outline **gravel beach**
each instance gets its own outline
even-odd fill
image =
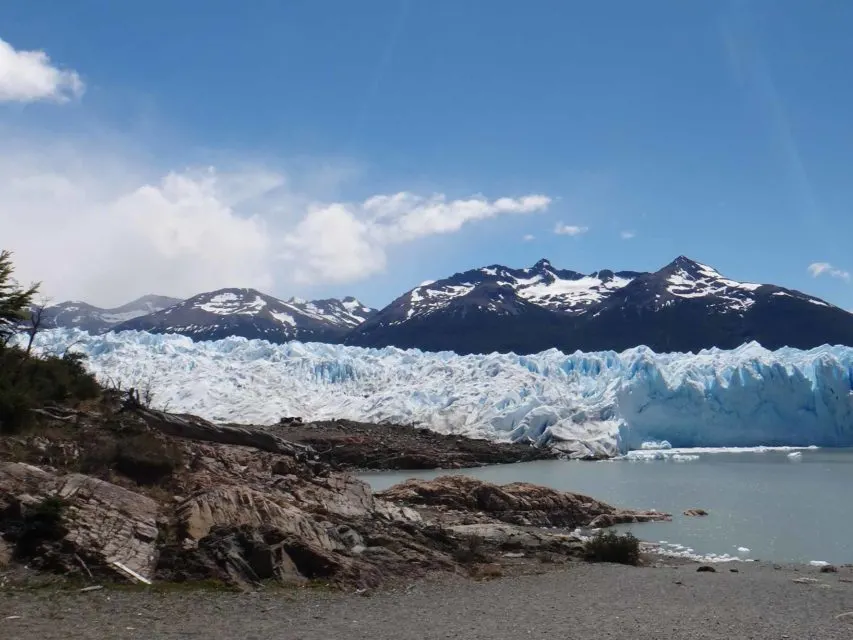
[[[328,640],[333,638],[406,640],[429,639],[513,640],[518,638],[705,639],[815,639],[853,638],[853,612],[853,587],[853,570],[842,567],[838,573],[822,573],[814,567],[777,567],[755,564],[717,565],[715,573],[698,573],[696,565],[642,568],[576,563],[537,575],[522,575],[481,582],[446,576],[417,582],[402,588],[369,594],[343,594],[308,589],[242,593],[212,591],[176,592],[148,592],[107,589],[87,593],[29,590],[0,593],[0,638],[21,640],[38,639],[187,638]]]

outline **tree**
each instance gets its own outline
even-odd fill
[[[30,317],[33,298],[37,293],[40,285],[36,283],[27,288],[20,287],[17,281],[13,278],[14,268],[11,258],[12,253],[3,249],[0,253],[0,346],[5,345],[13,335],[21,331],[21,323]]]

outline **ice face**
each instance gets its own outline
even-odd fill
[[[696,447],[810,446],[853,446],[853,348],[823,347],[809,351],[787,349],[771,352],[753,343],[731,351],[709,350],[694,354],[657,354],[644,347],[615,352],[565,354],[555,350],[527,356],[503,354],[461,356],[391,348],[373,349],[293,342],[277,346],[263,341],[231,338],[215,342],[193,342],[186,337],[132,332],[94,336],[75,330],[52,330],[39,335],[38,348],[58,353],[70,344],[89,355],[88,366],[98,375],[120,381],[125,387],[150,382],[156,403],[218,421],[274,423],[283,415],[300,415],[307,419],[341,418],[423,425],[438,431],[502,440],[530,441],[550,445],[574,455],[615,455],[665,441],[673,448]]]

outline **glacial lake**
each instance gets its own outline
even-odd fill
[[[668,543],[662,547],[681,554],[687,549],[698,555],[726,555],[775,562],[798,562],[823,561],[835,564],[853,563],[853,449],[819,449],[802,451],[801,457],[793,460],[781,451],[706,453],[689,462],[662,460],[635,462],[622,460],[598,462],[566,461],[544,461],[491,466],[472,469],[368,473],[359,475],[377,492],[410,477],[429,478],[449,474],[465,474],[498,484],[522,481],[549,486],[555,489],[583,493],[618,506],[673,513],[673,522],[626,525],[618,528],[631,531],[642,540]],[[710,513],[707,517],[685,517],[681,513],[688,508],[702,508]]]

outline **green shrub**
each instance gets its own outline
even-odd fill
[[[102,477],[104,473],[114,467],[117,458],[118,446],[114,436],[110,434],[106,435],[98,434],[87,434],[85,442],[81,442],[79,467],[80,473]]]
[[[25,509],[22,518],[16,527],[12,527],[12,531],[7,533],[7,537],[15,542],[15,553],[17,557],[24,558],[30,557],[37,553],[43,543],[60,540],[67,535],[67,529],[62,525],[63,516],[66,506],[64,501],[57,496],[49,496],[44,498],[36,505],[31,508]]]
[[[631,532],[623,535],[611,531],[609,532],[598,532],[584,544],[584,555],[587,560],[593,562],[606,562],[633,565],[639,564],[640,558],[640,546],[639,541]]]
[[[115,460],[116,470],[140,484],[155,484],[172,475],[183,464],[182,455],[180,449],[163,441],[150,433],[140,433],[140,434],[118,442]]]
[[[0,384],[0,433],[17,433],[31,424],[34,416],[31,410],[33,406],[32,398],[24,390]]]
[[[28,355],[21,348],[0,346],[0,433],[17,433],[32,425],[34,420],[32,409],[41,408],[50,404],[61,405],[74,404],[98,397],[101,391],[98,381],[85,370],[83,354],[67,354],[61,357]]]

